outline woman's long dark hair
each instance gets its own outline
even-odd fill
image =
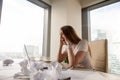
[[[81,42],[81,40],[76,33],[72,26],[68,25],[64,25],[66,26],[61,27],[61,29],[63,33],[69,41],[70,41],[75,44],[79,43],[80,40]]]

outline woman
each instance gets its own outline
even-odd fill
[[[83,67],[87,69],[92,69],[91,61],[90,56],[88,49],[88,44],[86,40],[83,40],[79,38],[75,31],[72,27],[73,26],[67,25],[62,27],[61,26],[60,39],[60,44],[59,49],[58,56],[57,58],[58,62],[63,62],[61,61],[65,60],[66,57],[68,57],[69,65],[69,67],[78,67],[82,68],[80,67],[84,68]],[[66,47],[65,51],[62,51],[63,47],[63,45],[66,45]]]

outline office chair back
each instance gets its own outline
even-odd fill
[[[105,39],[103,40],[98,40],[89,42],[90,50],[91,54],[90,52],[91,56],[91,57],[94,69],[98,71],[107,72],[108,70],[108,56],[107,52],[108,54],[107,49],[107,40]]]

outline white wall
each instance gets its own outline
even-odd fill
[[[60,27],[64,25],[69,24],[73,26],[74,26],[74,27],[79,35],[80,37],[81,35],[81,7],[79,2],[78,4],[78,0],[52,0],[52,10],[51,25],[51,49],[49,50],[51,50],[50,54],[51,52],[51,57],[52,59],[56,59],[57,53],[58,53],[59,43],[59,39]]]
[[[81,37],[82,32],[80,31],[82,31],[81,28],[81,8],[79,0],[68,0],[68,4],[67,13],[67,24],[69,24],[73,26],[77,32],[77,34]]]

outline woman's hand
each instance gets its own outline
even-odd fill
[[[66,45],[72,45],[72,44],[66,37],[65,39]]]
[[[66,45],[66,41],[65,40],[62,36],[61,34],[60,37],[60,45],[63,46],[61,45]]]

